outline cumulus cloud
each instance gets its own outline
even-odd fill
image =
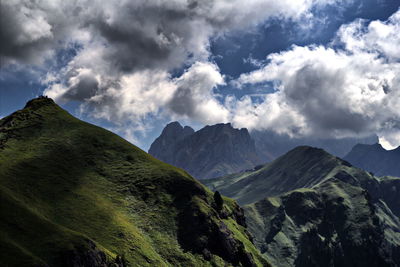
[[[0,44],[0,54],[3,64],[27,63],[45,66],[63,49],[75,47],[71,57],[61,68],[57,67],[49,72],[41,80],[47,88],[44,93],[60,101],[82,101],[82,112],[91,112],[94,117],[110,120],[117,124],[122,124],[129,120],[139,120],[138,129],[143,127],[143,123],[148,116],[157,116],[163,112],[163,116],[181,117],[195,120],[202,123],[211,123],[230,120],[231,111],[221,103],[219,96],[215,92],[215,87],[224,83],[223,77],[216,66],[210,60],[210,40],[227,32],[246,29],[272,18],[302,21],[311,19],[313,9],[326,5],[333,4],[339,0],[305,0],[293,1],[253,0],[249,1],[229,0],[218,0],[126,1],[75,0],[71,1],[53,0],[12,0],[0,2],[2,13],[0,27],[0,38],[8,41]],[[181,76],[175,78],[170,74],[183,68],[187,68]]]
[[[157,1],[122,1],[79,0],[69,1],[55,0],[51,1],[45,0],[30,1],[26,0],[1,1],[2,15],[0,19],[1,39],[8,41],[1,44],[1,56],[7,59],[32,62],[45,56],[56,49],[64,42],[82,42],[85,46],[92,42],[100,43],[106,48],[100,56],[104,57],[112,66],[123,71],[129,71],[136,68],[159,67],[177,67],[190,56],[197,59],[207,57],[209,53],[208,48],[210,37],[230,30],[244,28],[261,22],[271,17],[278,17],[289,19],[303,18],[311,15],[310,10],[315,6],[333,4],[336,0],[311,0],[289,1],[255,0],[243,2],[238,0],[232,1],[224,0],[220,1],[210,0],[203,1],[189,0]]]
[[[275,92],[265,96],[264,101],[259,104],[254,104],[247,97],[234,103],[237,107],[233,119],[237,125],[257,128],[274,129],[292,135],[312,135],[330,137],[338,137],[376,133],[389,144],[396,144],[399,139],[400,113],[400,64],[399,60],[400,50],[399,45],[400,10],[385,21],[373,21],[369,23],[361,20],[342,26],[332,44],[325,46],[293,46],[290,50],[279,53],[272,54],[267,57],[268,64],[257,70],[240,76],[237,84],[262,84],[268,82],[274,84]],[[280,127],[282,121],[286,126]]]
[[[206,124],[210,124],[220,122],[227,122],[229,118],[229,111],[216,99],[217,97],[213,90],[216,86],[224,84],[224,79],[216,65],[208,63],[197,62],[190,67],[184,74],[174,81],[177,86],[173,96],[168,104],[168,108],[175,114],[181,117],[185,117],[193,119]]]
[[[0,55],[2,62],[2,66],[9,64],[21,62],[26,63],[41,64],[47,58],[54,54],[55,48],[59,48],[61,42],[65,42],[65,37],[71,35],[78,30],[73,9],[69,9],[69,5],[58,0],[52,1],[48,1],[40,0],[36,1],[18,0],[11,0],[9,1],[0,1],[0,8],[1,12],[0,21],[0,39],[8,41],[2,41],[0,45]]]
[[[216,100],[217,95],[213,91],[219,85],[224,84],[224,79],[216,65],[209,62],[196,62],[179,77],[172,78],[168,72],[160,70],[144,70],[121,76],[118,83],[112,84],[95,75],[89,69],[79,69],[70,76],[65,87],[56,82],[46,90],[45,94],[60,102],[66,102],[72,100],[85,99],[83,109],[91,109],[95,111],[93,116],[117,122],[127,120],[133,121],[143,119],[150,114],[155,115],[161,111],[165,111],[170,115],[179,118],[190,118],[203,123],[213,123],[228,121],[229,111]]]

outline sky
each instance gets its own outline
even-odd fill
[[[0,117],[4,117],[23,106],[30,99],[43,94],[50,97],[76,117],[106,128],[120,135],[145,150],[160,133],[166,123],[177,120],[196,129],[208,124],[231,122],[234,127],[252,130],[268,130],[294,137],[329,138],[360,137],[377,134],[382,145],[388,149],[400,146],[400,0],[209,0],[140,0],[130,1],[70,0],[9,0],[0,2]]]

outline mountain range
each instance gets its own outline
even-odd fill
[[[1,266],[97,267],[114,266],[122,267],[129,266],[270,266],[253,244],[247,230],[242,209],[232,200],[213,193],[182,170],[158,160],[111,132],[76,119],[48,98],[41,97],[29,101],[24,108],[0,120],[0,252]]]
[[[388,177],[375,177],[370,173],[354,167],[347,162],[320,149],[304,146],[294,149],[278,159],[255,170],[202,181],[209,187],[235,199],[243,205],[250,232],[254,237],[255,243],[266,258],[275,266],[400,266],[400,178]]]
[[[348,161],[353,165],[371,172],[378,176],[383,176],[388,175],[400,177],[400,147],[392,150],[386,150],[379,144],[377,143],[372,145],[360,144],[357,145],[343,158]]]
[[[230,124],[218,124],[205,127],[196,132],[189,126],[182,127],[179,122],[171,122],[165,127],[160,135],[151,145],[149,153],[155,157],[165,162],[182,168],[198,179],[203,179],[212,178],[251,169],[261,164],[272,161],[295,147],[302,145],[309,145],[319,147],[337,156],[342,157],[351,150],[353,146],[359,143],[370,144],[376,143],[378,140],[376,136],[364,138],[322,139],[304,138],[293,138],[286,135],[281,135],[268,131],[255,131],[249,132],[246,128],[236,129]]]
[[[257,153],[254,141],[251,137],[247,129],[234,129],[231,124],[218,124],[211,126],[207,126],[195,132],[193,129],[187,126],[183,127],[177,122],[172,122],[166,126],[159,137],[154,141],[149,150],[149,154],[165,162],[184,169],[189,173],[198,179],[212,178],[230,173],[234,173],[246,169],[250,169],[262,162]]]
[[[373,135],[362,138],[351,137],[343,138],[337,138],[295,137],[291,137],[286,134],[277,134],[270,130],[259,131],[255,130],[250,133],[255,142],[259,154],[262,158],[264,162],[269,162],[283,155],[298,146],[309,146],[321,148],[329,153],[342,158],[349,153],[349,152],[356,144],[374,144],[379,141],[377,136]]]

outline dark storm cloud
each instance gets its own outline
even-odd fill
[[[42,16],[42,11],[37,9],[37,6],[33,3],[26,3],[21,6],[14,5],[6,1],[1,1],[0,4],[0,54],[2,67],[8,61],[14,59],[26,62],[33,62],[39,60],[42,52],[44,52],[51,48],[52,40],[53,35],[51,31],[51,27]],[[30,29],[26,26],[27,22],[31,24]]]
[[[307,14],[314,5],[322,5],[336,2],[332,0],[302,0],[295,3],[257,0],[250,3],[245,3],[241,1],[216,1],[212,0],[200,1],[185,0],[165,1],[132,1],[128,2],[112,1],[86,1],[82,0],[68,1],[56,0],[52,1],[40,0],[33,1],[23,0],[1,1],[1,37],[8,42],[2,42],[1,53],[4,57],[21,61],[30,61],[35,58],[40,58],[43,54],[57,48],[62,42],[102,42],[108,48],[104,56],[106,60],[110,60],[113,66],[125,72],[136,68],[161,67],[176,68],[190,56],[203,58],[208,56],[209,38],[217,33],[222,33],[227,30],[242,29],[265,20],[271,17],[292,18],[298,18]]]
[[[43,19],[53,28],[61,28],[70,35],[65,37],[65,42],[77,42],[81,48],[75,57],[60,70],[56,70],[58,84],[51,83],[45,92],[53,97],[67,100],[69,96],[85,96],[81,100],[86,102],[88,94],[86,88],[82,87],[83,93],[77,93],[79,87],[71,88],[70,79],[80,79],[79,75],[73,78],[70,73],[78,73],[78,69],[88,69],[95,75],[99,76],[99,91],[91,96],[101,95],[95,99],[106,98],[103,93],[110,89],[118,89],[122,86],[114,86],[107,88],[108,84],[118,85],[124,77],[148,70],[155,72],[164,71],[169,72],[176,69],[191,65],[198,61],[207,62],[210,56],[210,38],[231,30],[243,29],[272,17],[279,17],[296,19],[306,15],[314,4],[334,1],[317,0],[313,1],[303,0],[295,4],[259,0],[246,4],[240,1],[193,1],[177,0],[175,1],[133,1],[129,2],[109,1],[105,2],[95,1],[77,1],[64,3],[60,8],[55,4],[48,6],[45,1],[40,3],[45,6],[40,8],[47,10],[58,9],[68,11],[69,16],[75,16],[70,24],[71,19],[66,18],[59,12],[59,17],[51,16],[49,20]],[[188,90],[184,95],[194,91]],[[191,100],[190,95],[185,100]]]
[[[95,95],[99,88],[99,82],[97,78],[91,73],[83,70],[78,75],[74,77],[72,81],[70,81],[70,88],[63,96],[63,98],[71,100],[77,100],[88,99],[93,96]]]
[[[346,74],[346,70],[333,70],[323,66],[308,64],[299,69],[285,87],[285,95],[289,105],[297,107],[301,114],[307,118],[307,122],[313,129],[314,134],[318,134],[323,135],[333,131],[346,131],[359,133],[369,129],[369,120],[361,114],[355,113],[347,108],[345,96],[341,99],[340,93],[334,88],[341,88],[345,84]]]

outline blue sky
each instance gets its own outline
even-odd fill
[[[26,101],[41,94],[46,94],[77,117],[112,130],[146,150],[168,121],[178,120],[195,128],[220,122],[231,122],[237,127],[272,130],[284,134],[331,137],[364,136],[376,132],[388,148],[400,145],[398,103],[393,101],[399,90],[399,80],[395,78],[399,67],[398,46],[399,0],[340,1],[316,0],[283,1],[279,4],[272,0],[254,1],[244,4],[239,1],[177,1],[153,4],[140,1],[122,6],[113,1],[103,5],[99,2],[76,1],[72,4],[42,1],[33,4],[28,1],[0,2],[6,15],[1,18],[2,33],[0,87],[0,117],[23,107]],[[364,69],[365,62],[371,62],[371,69]],[[365,81],[356,75],[367,75]]]

